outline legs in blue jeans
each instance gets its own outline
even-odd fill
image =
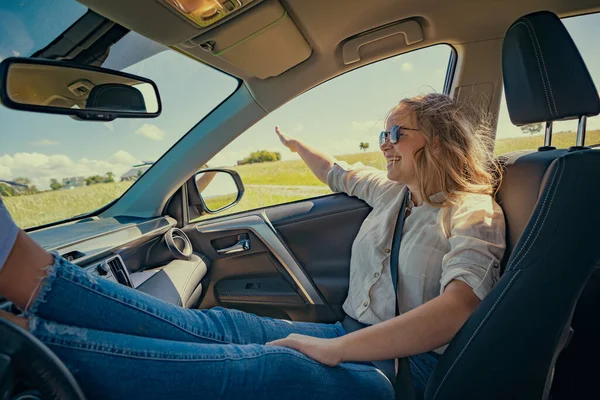
[[[293,322],[257,316],[249,313],[217,307],[209,310],[191,310],[170,304],[143,293],[89,274],[63,259],[56,257],[42,288],[28,310],[28,314],[65,325],[78,326],[96,330],[169,340],[202,343],[223,344],[227,343],[244,344],[262,344],[296,333],[325,338],[337,337],[346,333],[340,323],[328,324]]]
[[[88,398],[141,398],[145,399],[186,398],[258,399],[335,398],[342,396],[350,398],[371,397],[375,399],[393,399],[393,387],[384,375],[372,366],[363,364],[345,363],[333,368],[325,366],[294,350],[262,344],[295,333],[327,338],[340,336],[346,333],[341,325],[294,322],[261,317],[239,311],[216,308],[209,310],[190,310],[169,304],[142,293],[91,275],[57,256],[38,294],[28,309],[31,332],[53,350],[72,372]]]
[[[379,370],[368,364],[344,363],[332,368],[321,364],[292,349],[264,345],[264,343],[297,333],[318,337],[331,338],[347,334],[340,323],[330,324],[294,322],[262,317],[239,311],[217,307],[209,310],[191,310],[169,304],[148,295],[88,274],[57,256],[38,294],[27,310],[31,332],[52,349],[73,373],[88,398],[158,398],[288,399],[305,398],[312,399],[355,398],[392,399],[394,394],[392,385]],[[411,362],[413,380],[429,376],[436,363],[421,363],[416,373]],[[425,354],[410,358],[418,361]]]
[[[438,362],[440,355],[432,351],[430,352],[409,357],[409,365],[411,372],[412,380],[417,399],[423,399],[428,379]]]
[[[32,333],[43,341],[70,369],[89,399],[292,399],[394,399],[394,393],[388,380],[374,367],[359,364],[345,363],[333,368],[325,366],[291,349],[251,344],[242,345],[230,344],[208,344],[158,339],[65,326],[33,317],[31,321]]]

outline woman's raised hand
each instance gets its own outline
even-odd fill
[[[297,140],[281,132],[279,126],[276,126],[275,129],[276,133],[278,136],[282,144],[286,147],[291,151],[293,152],[297,152],[298,151],[297,144]]]

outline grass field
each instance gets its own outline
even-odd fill
[[[122,182],[118,183],[101,184],[69,190],[49,191],[27,196],[7,197],[3,198],[4,203],[18,225],[23,228],[41,225],[72,217],[79,214],[88,213],[101,207],[119,197],[131,186],[132,182]]]
[[[240,202],[235,206],[216,214],[220,216],[259,208],[267,207],[273,205],[291,202],[298,200],[314,197],[331,193],[331,190],[325,186],[314,190],[299,189],[297,190],[287,188],[282,189],[251,187],[246,187],[244,195]],[[193,222],[214,217],[214,214],[208,214],[196,219],[191,222]]]
[[[524,135],[524,137],[496,140],[495,154],[499,155],[518,150],[527,149],[535,149],[539,147],[543,144],[543,136],[528,136]],[[576,141],[576,132],[568,132],[564,133],[555,133],[552,137],[552,145],[558,148],[567,148],[575,145]],[[591,130],[586,132],[586,138],[585,143],[589,145],[600,144],[600,130]]]
[[[330,193],[329,188],[314,177],[306,165],[300,160],[253,164],[235,167],[247,187],[244,196],[239,204],[218,214],[221,215],[279,204]],[[36,226],[68,218],[95,210],[118,198],[130,186],[131,182],[101,184],[69,190],[43,192],[35,195],[11,197],[4,198],[4,202],[19,226],[23,228]],[[523,149],[534,149],[542,145],[543,139],[540,135],[497,140],[495,151],[496,155]],[[335,157],[351,164],[358,162],[381,169],[386,167],[380,152],[368,152]],[[562,148],[574,145],[576,133],[572,132],[556,133],[553,137],[553,145]],[[600,130],[587,132],[586,144],[600,143]],[[203,218],[211,218],[212,214]],[[278,185],[276,186],[264,186],[260,185]]]

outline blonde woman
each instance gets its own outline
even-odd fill
[[[26,312],[26,318],[2,315],[29,330],[51,348],[68,366],[89,398],[244,398],[311,399],[353,398],[394,399],[393,384],[369,362],[409,356],[414,385],[420,397],[440,354],[495,283],[505,247],[504,214],[491,196],[493,189],[492,159],[479,128],[475,128],[451,99],[445,95],[431,94],[401,101],[389,114],[379,145],[387,161],[387,173],[358,165],[350,166],[276,130],[283,144],[300,155],[318,178],[335,190],[364,199],[373,209],[361,227],[352,247],[349,295],[343,307],[348,316],[370,326],[349,334],[341,325],[282,321],[228,309],[190,310],[173,306],[134,290],[100,279],[95,279],[58,256],[48,254],[15,227],[5,210],[0,206],[0,293]],[[390,251],[395,223],[405,191],[410,191],[409,213],[405,220],[398,264],[398,317],[390,266]]]

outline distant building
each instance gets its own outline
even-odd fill
[[[63,189],[69,189],[86,186],[85,177],[77,177],[63,178],[62,181]]]
[[[149,169],[151,165],[142,165],[144,166],[135,167],[131,169],[121,176],[120,179],[122,181],[133,181],[135,180]]]

